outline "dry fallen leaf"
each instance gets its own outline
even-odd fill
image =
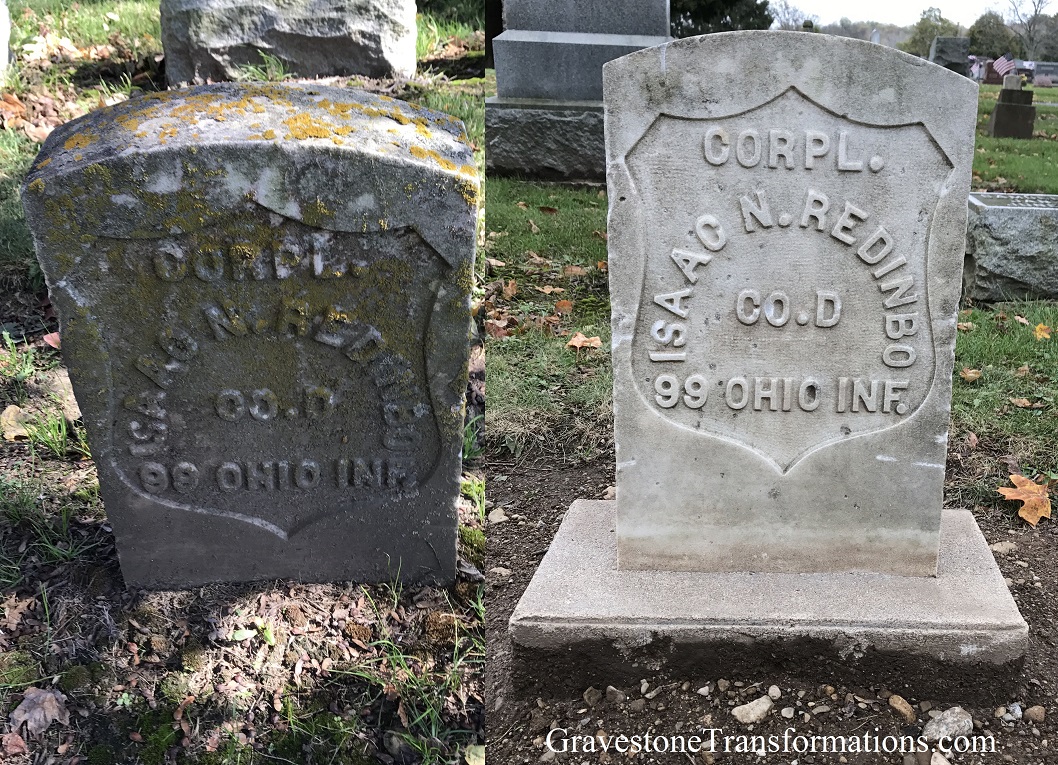
[[[503,286],[502,291],[503,298],[509,299],[513,298],[518,292],[517,281],[512,279]]]
[[[608,261],[597,261],[596,266],[600,271],[604,272],[608,272]]]
[[[1037,341],[1047,340],[1051,339],[1051,328],[1039,322],[1034,329],[1034,336]]]
[[[608,235],[606,232],[598,230],[593,231],[593,236],[594,236],[604,241],[608,241]]]
[[[1050,500],[1047,487],[1039,485],[1024,476],[1017,474],[1011,474],[1010,479],[1017,488],[999,487],[998,492],[1008,500],[1017,500],[1024,503],[1018,512],[1019,516],[1035,528],[1041,517],[1050,518],[1051,512]]]
[[[490,337],[497,338],[509,337],[512,333],[506,329],[505,324],[493,319],[485,319],[485,331]]]
[[[6,441],[15,441],[28,440],[29,436],[26,426],[32,419],[17,405],[8,405],[0,415],[0,428]]]
[[[528,219],[528,224],[532,234],[538,234],[540,230],[539,228],[532,219]]]
[[[576,332],[567,343],[566,346],[576,348],[578,351],[582,348],[601,348],[602,342],[599,336],[587,337],[580,332]]]
[[[967,368],[963,368],[958,374],[967,382],[973,382],[981,378],[983,374],[981,370]]]
[[[573,302],[570,300],[558,300],[555,305],[555,310],[558,315],[567,315],[573,312]]]
[[[2,605],[4,614],[0,624],[6,631],[11,632],[15,631],[18,627],[22,619],[24,614],[34,602],[34,598],[30,598],[23,600],[19,599],[16,595],[12,594],[7,597]]]
[[[957,329],[961,331],[971,331],[975,329],[975,325],[970,322],[958,322],[957,325]]]
[[[549,206],[541,206],[537,209],[547,214],[551,214],[553,215],[559,212],[558,208],[553,207]]]
[[[1030,322],[1024,317],[1019,315],[1015,315],[1015,320],[1023,325],[1030,326]]]
[[[517,203],[516,201],[516,206],[523,209],[528,209],[528,204],[523,201],[518,201]]]
[[[967,439],[967,443],[970,449],[973,450],[978,446],[979,441],[979,437],[972,431],[968,432]]]
[[[55,349],[60,349],[60,333],[56,332],[52,332],[45,335],[41,338],[46,344]]]
[[[486,257],[485,261],[488,266],[492,268],[498,268],[505,267],[506,263],[497,259],[490,258]]]
[[[564,288],[556,287],[550,285],[546,285],[542,287],[534,285],[534,289],[544,294],[560,294],[565,292]]]
[[[1018,408],[1040,409],[1044,409],[1044,404],[1041,402],[1034,403],[1025,398],[1011,398],[1008,400]]]
[[[578,277],[587,275],[588,270],[580,266],[572,265],[563,267],[563,275],[569,277]]]
[[[55,720],[64,725],[69,725],[69,713],[65,706],[65,696],[57,691],[40,689],[31,686],[24,689],[24,700],[10,715],[9,720],[13,732],[19,732],[22,726],[26,727],[27,735],[34,738],[39,737]]]
[[[28,748],[22,737],[16,733],[5,733],[0,740],[0,758],[8,758],[23,754],[29,754]]]
[[[1029,373],[1030,369],[1029,365],[1025,364],[1020,367],[1013,373],[1015,377],[1024,377]]]

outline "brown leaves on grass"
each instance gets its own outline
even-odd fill
[[[1015,315],[1015,320],[1020,323],[1026,326],[1031,326],[1030,322],[1024,317],[1019,315]]]
[[[518,292],[518,286],[516,281],[512,279],[502,286],[502,294],[505,299],[512,299]]]
[[[0,624],[7,632],[14,632],[19,626],[26,611],[35,603],[33,598],[22,600],[12,594],[6,598],[2,605],[4,611],[2,620]]]
[[[959,373],[960,377],[967,382],[971,383],[980,379],[983,374],[981,370],[967,368],[963,368]]]
[[[571,278],[585,276],[588,274],[588,270],[583,267],[575,265],[563,266],[563,275]]]
[[[1042,409],[1046,406],[1041,402],[1034,403],[1027,399],[1018,397],[1020,398],[1009,398],[1010,403],[1019,408],[1028,409]]]
[[[573,301],[569,300],[558,300],[555,305],[555,310],[558,315],[567,315],[572,313],[573,309]]]
[[[957,322],[957,329],[960,331],[970,331],[974,330],[976,325],[971,322]]]
[[[1048,488],[1046,485],[1040,485],[1025,476],[1011,473],[1010,478],[1017,488],[999,487],[998,491],[1005,499],[1021,501],[1022,505],[1018,512],[1019,516],[1035,528],[1041,518],[1051,518],[1051,507]]]
[[[602,344],[601,338],[597,336],[587,337],[582,333],[578,331],[571,338],[565,346],[575,348],[578,352],[584,348],[601,348]]]
[[[1051,340],[1051,328],[1039,322],[1034,329],[1034,336],[1036,341]]]
[[[1021,366],[1013,373],[1015,377],[1024,377],[1030,372],[1030,368],[1028,364],[1025,364]]]
[[[557,287],[550,285],[544,285],[543,287],[534,285],[535,290],[544,294],[560,294],[565,292],[564,288]]]
[[[540,230],[539,226],[531,219],[527,220],[529,228],[532,234],[539,234]]]
[[[17,733],[24,725],[28,736],[34,738],[39,737],[55,720],[63,725],[69,725],[69,713],[65,705],[65,696],[57,691],[40,689],[31,686],[25,689],[23,702],[10,714],[9,719],[12,731]]]

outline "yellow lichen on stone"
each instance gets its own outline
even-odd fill
[[[72,136],[64,142],[63,146],[64,150],[82,149],[86,148],[96,140],[96,136],[89,132],[85,131]]]
[[[304,140],[310,138],[331,138],[335,126],[322,120],[315,119],[307,113],[301,113],[283,121],[290,131],[290,137],[299,140]]]
[[[43,180],[39,178],[28,184],[28,188],[32,191],[39,193],[44,192],[45,184]]]
[[[444,158],[437,152],[433,150],[428,150],[418,146],[412,146],[409,151],[413,156],[419,159],[430,159],[446,170],[453,171],[457,169],[457,165],[453,162]]]
[[[318,197],[312,202],[306,203],[302,210],[302,219],[306,224],[317,227],[334,217],[335,212],[327,208],[321,199]]]
[[[273,129],[268,129],[263,133],[263,137],[267,140],[271,140],[276,138],[277,136]]]
[[[37,169],[45,167],[52,162],[52,158],[49,157],[38,163],[37,165]]]

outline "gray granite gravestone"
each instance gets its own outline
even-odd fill
[[[969,58],[970,39],[966,37],[935,37],[931,44],[928,59],[931,62],[967,77],[971,76]]]
[[[1058,299],[1058,195],[1028,194],[974,193],[969,196],[969,210],[963,288],[965,296],[977,301],[989,302],[1026,299]]]
[[[172,85],[240,79],[240,67],[264,65],[263,54],[279,59],[286,71],[304,77],[339,75],[364,75],[372,77],[412,77],[416,68],[416,7],[413,0],[360,0],[355,4],[334,0],[161,0],[160,12],[167,81]]]
[[[1004,77],[1003,87],[999,92],[997,101],[991,115],[988,126],[988,134],[994,137],[1028,139],[1032,139],[1037,109],[1032,105],[1034,90],[1022,90],[1020,76],[1015,74]]]
[[[388,99],[336,88],[220,85],[150,95],[95,112],[54,130],[28,176],[22,195],[39,257],[61,319],[62,349],[86,425],[126,583],[154,587],[256,579],[449,581],[454,577],[463,393],[466,378],[469,275],[474,253],[477,179],[462,125],[453,118]]]
[[[697,656],[705,663],[770,661],[772,656],[826,656],[834,672],[950,663],[1008,675],[1024,654],[1027,630],[969,510],[941,511],[962,257],[978,92],[972,81],[893,49],[847,38],[792,32],[736,32],[677,41],[614,60],[604,68],[609,203],[608,240],[612,308],[617,502],[575,502],[510,621],[513,641],[525,651],[643,663]]]
[[[669,21],[667,0],[601,2],[594,0],[505,0],[503,7],[505,31],[493,40],[498,96],[486,98],[486,159],[490,173],[514,173],[561,180],[602,180],[605,176],[602,111],[602,65],[611,59],[668,40]]]

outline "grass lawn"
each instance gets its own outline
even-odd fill
[[[604,192],[508,179],[487,180],[489,282],[485,304],[491,396],[487,412],[487,439],[497,455],[540,453],[574,456],[591,455],[612,441],[608,284],[599,264],[607,258],[604,241],[606,202]],[[1058,304],[1042,302],[968,309],[959,321],[974,328],[958,332],[946,502],[952,506],[987,507],[1012,515],[1017,507],[995,493],[1013,471],[1041,480],[1058,479],[1058,329],[1050,339],[1035,340],[1034,326],[1058,327]],[[1010,191],[1058,193],[1058,107],[1039,107],[1037,124],[1038,137],[1030,141],[998,140],[982,135],[999,89],[986,86],[981,90],[974,187]],[[601,349],[575,351],[565,345],[572,332],[600,337]],[[1058,101],[1058,89],[1040,89],[1036,99]],[[559,298],[573,301],[567,313],[556,309]],[[965,379],[957,373],[964,368],[982,372]],[[584,270],[571,277],[563,269],[569,264]],[[566,292],[541,292],[555,286]]]
[[[382,585],[277,583],[207,587],[185,592],[142,592],[125,590],[84,429],[75,416],[64,416],[62,359],[42,336],[57,328],[23,216],[17,190],[48,129],[93,109],[163,87],[156,58],[161,51],[157,2],[133,0],[12,0],[12,48],[20,54],[0,87],[6,129],[0,129],[0,409],[5,437],[0,444],[0,710],[4,717],[23,702],[29,687],[62,692],[70,725],[51,724],[40,740],[26,740],[35,761],[161,765],[168,762],[214,765],[313,761],[349,765],[377,762],[378,751],[398,762],[456,765],[483,755],[484,586],[465,575],[449,590]],[[479,165],[483,166],[483,94],[490,85],[481,75],[483,10],[467,0],[424,0],[418,17],[420,70],[410,82],[347,81],[453,114],[465,122]],[[473,567],[484,568],[484,482],[478,465],[467,463],[460,498],[460,556]],[[285,79],[282,67],[267,63],[246,73]]]

